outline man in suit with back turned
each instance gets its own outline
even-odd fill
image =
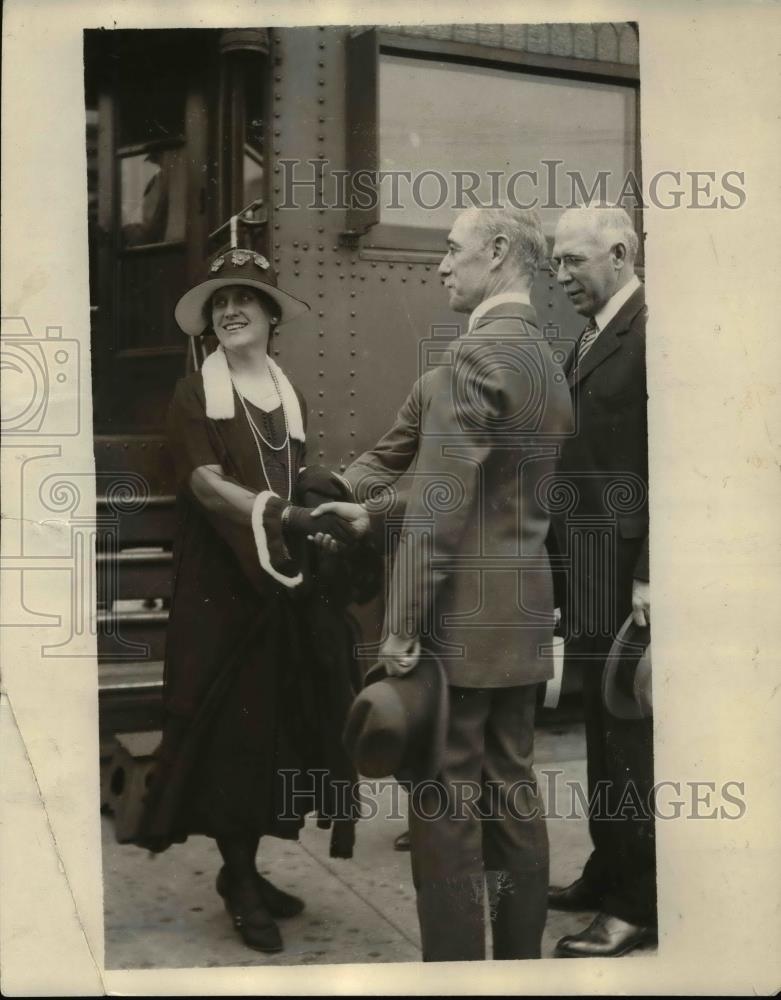
[[[550,889],[549,907],[562,910],[597,910],[597,916],[583,932],[560,939],[556,953],[562,957],[617,956],[656,939],[656,890],[653,811],[647,807],[653,782],[652,719],[616,719],[602,701],[602,678],[605,660],[618,630],[630,612],[638,625],[650,624],[647,482],[648,474],[645,350],[646,307],[643,288],[633,268],[639,242],[627,212],[613,206],[592,206],[565,211],[556,229],[552,266],[573,307],[588,322],[566,366],[576,423],[575,433],[564,445],[557,480],[560,498],[565,490],[571,500],[568,511],[553,516],[555,544],[566,569],[567,659],[581,666],[586,729],[590,832],[594,847],[580,877],[570,886]]]
[[[571,405],[564,375],[540,333],[528,292],[547,249],[539,217],[534,211],[471,208],[456,217],[439,271],[453,310],[470,315],[467,331],[452,342],[439,341],[435,365],[418,378],[389,431],[345,471],[360,504],[379,489],[396,494],[404,509],[388,599],[380,659],[392,675],[411,671],[434,652],[443,664],[450,702],[440,771],[413,785],[409,808],[411,853],[424,961],[484,959],[483,884],[495,889],[491,911],[494,959],[539,958],[547,907],[548,845],[542,805],[532,766],[536,688],[552,675],[553,592],[545,542],[550,519],[538,494],[541,481],[553,476],[562,438],[572,430]],[[399,479],[405,475],[409,488],[405,498]]]

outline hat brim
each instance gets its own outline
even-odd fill
[[[426,778],[433,779],[440,771],[445,748],[449,710],[447,681],[443,666],[437,657],[424,653],[415,668],[408,674],[401,676],[389,676],[381,663],[373,666],[366,675],[362,691],[356,698],[348,714],[343,738],[344,744],[360,773],[371,778],[387,777],[392,774],[401,782],[412,782]],[[432,691],[432,712],[425,725],[425,738],[414,747],[392,740],[385,734],[382,739],[372,737],[371,726],[363,728],[367,719],[369,702],[376,708],[387,713],[390,728],[405,717],[403,688],[410,692],[422,684]],[[375,684],[384,689],[382,699],[378,698],[380,692],[370,693]],[[379,732],[386,727],[381,723],[374,723]]]
[[[176,321],[182,331],[190,336],[200,336],[206,329],[208,324],[203,315],[203,309],[211,296],[220,288],[231,286],[245,286],[254,288],[275,302],[280,308],[280,325],[296,318],[309,311],[309,305],[281,289],[267,283],[251,279],[233,277],[210,278],[188,290],[179,300],[174,311]]]
[[[650,646],[650,627],[638,626],[630,614],[616,636],[605,663],[602,692],[605,705],[610,713],[618,718],[629,719],[647,718],[652,714],[649,702],[641,705],[636,694],[629,695],[618,681],[618,671],[632,665],[636,672],[640,662],[646,655]],[[633,692],[637,686],[633,683]]]

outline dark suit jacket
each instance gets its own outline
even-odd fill
[[[559,510],[553,521],[556,545],[567,576],[566,614],[573,651],[599,655],[630,611],[632,578],[648,579],[648,466],[645,345],[646,311],[644,289],[637,289],[595,341],[578,369],[574,367],[574,352],[565,368],[572,395],[576,433],[564,443],[557,481]]]
[[[385,634],[414,635],[442,657],[450,684],[470,687],[506,687],[536,682],[551,677],[552,585],[545,541],[550,519],[538,494],[538,484],[554,471],[561,440],[571,428],[571,406],[563,370],[553,361],[549,347],[539,334],[533,308],[519,304],[503,304],[491,309],[468,334],[438,350],[439,364],[418,379],[392,427],[374,448],[360,456],[345,472],[360,502],[380,488],[395,490],[404,473],[408,482],[386,610]]]

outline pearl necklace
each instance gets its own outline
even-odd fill
[[[292,496],[292,466],[289,427],[282,397],[277,378],[273,370],[268,368],[273,384],[282,409],[285,432],[284,441],[277,447],[266,439],[255,423],[249,411],[245,400],[241,392],[237,390],[238,395],[254,441],[258,455],[263,476],[269,491],[274,493],[267,473],[263,456],[262,442],[272,451],[278,452],[286,447],[287,461],[287,472],[288,486],[286,499],[290,500]]]

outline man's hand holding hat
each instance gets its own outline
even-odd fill
[[[391,635],[386,639],[381,648],[378,661],[383,664],[389,676],[403,676],[413,670],[417,664],[420,657],[420,643],[418,639],[397,635]]]

